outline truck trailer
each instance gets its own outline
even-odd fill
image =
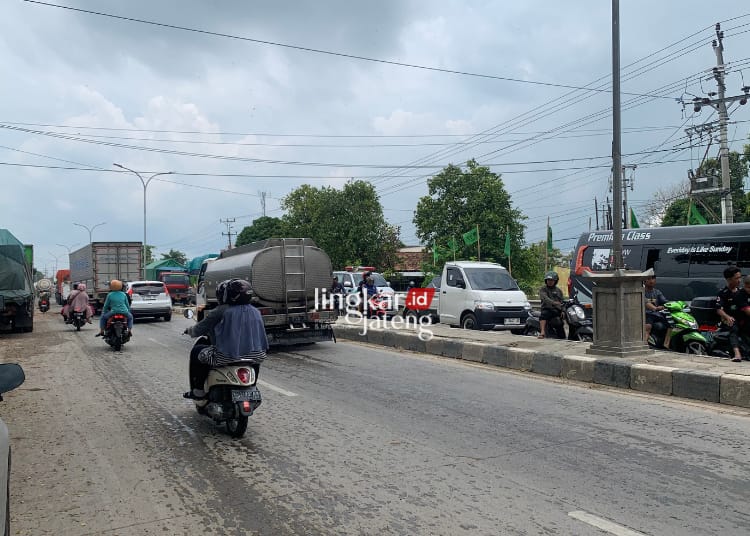
[[[33,257],[27,257],[27,252],[34,251],[20,242],[8,229],[0,229],[0,329],[7,330],[29,332],[33,331],[34,295],[34,286],[32,273]]]
[[[113,278],[124,282],[140,280],[143,247],[141,242],[93,242],[69,254],[70,280],[75,283],[85,282],[90,302],[97,313],[101,312],[106,296],[109,291],[109,283]]]
[[[259,310],[263,318],[269,343],[273,345],[290,345],[333,340],[332,324],[336,319],[336,311],[319,306],[314,301],[330,288],[332,276],[331,258],[309,238],[275,238],[249,244],[223,252],[218,257],[204,261],[197,281],[197,319],[201,320],[207,310],[217,307],[216,288],[220,282],[234,278],[246,279],[251,285],[253,290],[252,304]]]

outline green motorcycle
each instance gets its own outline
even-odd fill
[[[698,355],[708,355],[708,342],[704,335],[700,332],[698,324],[690,312],[689,304],[683,301],[669,301],[664,306],[664,310],[657,312],[662,321],[654,321],[648,341],[649,346],[656,349],[665,349],[677,352]],[[667,329],[671,329],[670,340],[666,348],[664,342]]]

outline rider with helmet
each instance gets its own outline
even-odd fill
[[[123,285],[122,281],[114,279],[109,283],[110,292],[108,293],[102,309],[102,313],[100,319],[100,332],[94,336],[103,336],[105,331],[105,327],[108,319],[115,314],[122,314],[127,316],[127,324],[128,330],[132,337],[133,316],[130,310],[130,306],[128,296],[123,290]]]
[[[216,297],[219,305],[210,311],[200,322],[189,328],[183,332],[193,337],[208,335],[213,345],[194,345],[190,355],[190,391],[184,394],[184,398],[201,399],[207,394],[202,389],[211,368],[239,362],[250,362],[258,365],[265,357],[269,346],[261,313],[250,302],[252,295],[251,285],[243,279],[231,279],[220,283],[216,289]]]
[[[72,320],[72,313],[77,311],[80,312],[84,312],[87,323],[91,323],[91,310],[89,304],[89,300],[85,283],[79,283],[76,288],[76,294],[71,293],[72,299],[69,299],[69,307],[67,312],[66,321],[69,324]]]
[[[548,271],[544,277],[544,284],[539,291],[539,295],[541,303],[540,326],[540,332],[537,338],[545,338],[547,323],[549,322],[550,328],[558,338],[565,339],[565,333],[562,319],[563,303],[563,295],[561,290],[557,285],[559,278],[558,274],[553,271]]]

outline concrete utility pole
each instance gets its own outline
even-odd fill
[[[235,218],[228,218],[224,220],[220,219],[220,223],[226,224],[227,228],[227,232],[221,234],[228,237],[228,249],[232,249],[232,236],[237,234],[232,232],[231,224],[235,222]]]
[[[611,269],[617,270],[623,268],[622,247],[622,196],[621,175],[619,171],[622,167],[621,144],[621,97],[620,54],[620,35],[619,0],[612,0],[612,86],[613,108],[613,140],[612,144],[613,170],[613,240]]]
[[[723,33],[718,22],[715,27],[717,38],[711,42],[717,59],[717,66],[713,68],[713,76],[717,83],[718,89],[717,93],[709,93],[709,97],[716,95],[716,99],[696,97],[693,100],[693,108],[696,113],[700,112],[702,106],[710,106],[717,110],[719,117],[720,143],[721,185],[721,199],[722,223],[733,223],[733,208],[731,186],[731,178],[729,164],[729,154],[727,130],[729,117],[727,103],[737,102],[741,105],[746,104],[750,93],[750,86],[742,87],[743,94],[730,97],[726,97],[726,85],[725,81],[726,71],[723,55]]]

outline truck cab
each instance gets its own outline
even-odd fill
[[[181,271],[164,271],[159,273],[158,280],[164,283],[169,292],[169,294],[172,299],[173,303],[181,303],[185,305],[188,303],[190,291],[190,280],[187,272]]]
[[[502,329],[520,333],[531,310],[531,306],[526,296],[506,269],[500,264],[485,262],[455,261],[444,264],[440,285],[440,297],[438,303],[438,314],[440,323],[461,327],[465,329]]]

